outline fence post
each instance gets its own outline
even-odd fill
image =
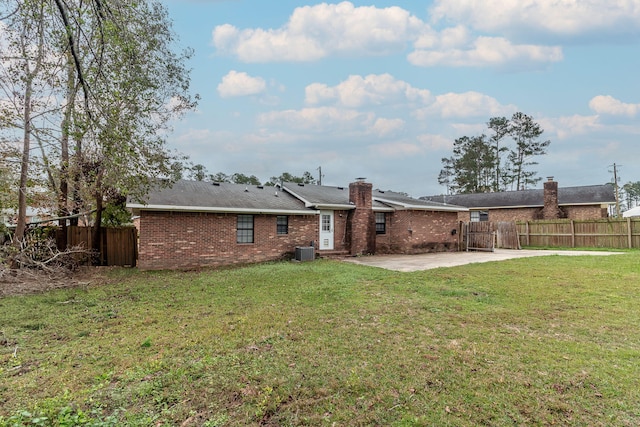
[[[525,226],[526,224],[526,245],[529,246],[530,246],[530,233],[529,222],[527,219]]]
[[[628,217],[627,220],[627,229],[628,245],[629,249],[633,249],[632,230],[631,221],[631,217]]]
[[[465,223],[465,230],[466,242],[465,240],[466,249],[467,253],[469,250],[469,238],[470,228],[469,223]]]
[[[572,218],[570,222],[571,232],[571,247],[574,248],[575,248],[575,226],[574,221]]]

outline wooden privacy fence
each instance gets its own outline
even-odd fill
[[[496,248],[515,249],[520,249],[517,228],[515,222],[488,222],[483,221],[475,222],[463,223],[462,232],[463,234],[464,246],[467,251],[471,250],[492,251]]]
[[[113,266],[126,266],[135,267],[137,258],[137,229],[134,227],[102,227],[100,247],[100,265]],[[92,227],[71,226],[67,226],[67,243],[68,247],[79,246],[89,249],[92,247]]]
[[[590,220],[553,220],[516,222],[521,245],[525,246],[550,247],[595,248],[640,248],[640,219],[624,219]]]

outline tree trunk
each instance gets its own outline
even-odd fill
[[[19,41],[22,56],[21,60],[25,60],[24,67],[24,91],[23,114],[23,124],[24,128],[23,137],[23,151],[21,161],[21,169],[18,196],[18,215],[15,234],[15,245],[19,248],[25,237],[26,226],[27,200],[26,194],[29,175],[30,150],[32,131],[32,125],[34,80],[39,76],[45,55],[43,37],[44,20],[40,9],[40,14],[35,37],[36,41],[30,40],[27,34],[23,33]],[[37,55],[32,68],[27,58],[31,57],[29,53],[34,44],[38,47]],[[15,268],[15,263],[12,259],[11,266]],[[40,7],[44,7],[43,3]]]
[[[20,245],[24,238],[26,227],[26,219],[27,201],[26,196],[28,177],[28,173],[30,158],[31,124],[31,112],[32,84],[29,80],[25,89],[24,112],[23,118],[24,122],[23,145],[23,151],[21,161],[21,168],[18,199],[18,213],[17,224],[15,234],[15,239],[16,245]]]
[[[67,217],[69,213],[68,203],[69,189],[69,143],[71,128],[71,118],[74,107],[76,90],[74,70],[71,55],[69,52],[67,62],[67,104],[65,108],[61,129],[62,130],[61,139],[60,181],[58,199],[58,215],[61,217]],[[61,247],[66,248],[68,244],[67,239],[67,219],[59,219],[59,225],[62,230],[60,240]]]
[[[95,222],[92,231],[92,249],[96,258],[96,265],[102,265],[101,243],[102,235],[101,219],[102,221],[103,203],[102,184],[103,170],[101,166],[99,166],[100,170],[98,172],[96,177],[95,199],[96,207]]]

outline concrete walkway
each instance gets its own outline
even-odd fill
[[[564,256],[578,256],[582,255],[601,256],[620,254],[621,252],[587,251],[528,250],[519,250],[497,249],[493,252],[482,252],[476,251],[460,252],[433,253],[414,255],[379,255],[344,258],[344,262],[349,262],[403,272],[417,271],[443,267],[449,267],[474,263],[498,261],[516,258],[557,255]]]

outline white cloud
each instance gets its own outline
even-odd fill
[[[415,40],[414,45],[415,49],[432,49],[447,50],[468,44],[473,40],[473,36],[467,27],[460,25],[454,27],[446,28],[439,33],[430,29],[424,32]]]
[[[409,111],[420,121],[433,116],[448,118],[484,117],[513,114],[517,109],[512,105],[502,105],[494,98],[478,92],[450,93],[434,96],[429,90],[417,88],[404,81],[395,78],[389,74],[372,75],[364,77],[357,75],[352,75],[342,82],[335,86],[317,83],[307,86],[305,92],[305,103],[314,106],[324,104],[334,105],[342,111],[353,109],[365,109],[371,107],[386,107],[391,106]]]
[[[389,74],[372,75],[365,76],[353,75],[348,77],[348,79],[333,87],[317,83],[307,86],[306,91],[306,103],[312,105],[328,102],[337,102],[342,105],[353,108],[366,106],[385,105],[414,102],[424,103],[431,98],[430,91],[415,88],[406,82],[396,79]]]
[[[294,110],[274,111],[258,115],[258,124],[261,126],[285,126],[291,129],[317,132],[330,133],[333,131],[360,131],[364,128],[369,128],[375,124],[375,115],[372,113],[364,113],[354,110],[331,107],[321,107],[317,108],[306,108],[299,110]]]
[[[235,55],[243,62],[292,61],[314,61],[332,54],[348,55],[380,55],[403,49],[426,27],[425,23],[400,7],[378,8],[374,6],[355,7],[351,2],[346,1],[336,4],[323,3],[313,6],[297,7],[285,25],[277,29],[250,29],[240,30],[228,24],[215,27],[212,34],[213,44],[219,51]]]
[[[449,93],[437,96],[432,104],[424,108],[417,110],[415,114],[418,119],[424,119],[430,116],[438,115],[444,118],[488,117],[506,115],[510,114],[516,111],[516,107],[511,105],[505,106],[501,104],[494,98],[478,92],[471,91],[463,93]]]
[[[219,95],[224,98],[241,96],[254,95],[261,93],[266,89],[266,82],[261,77],[252,77],[247,74],[248,73],[231,70],[228,74],[223,77],[221,82],[217,87]]]
[[[509,0],[435,0],[431,12],[433,20],[466,24],[477,30],[488,32],[512,34],[534,33],[576,37],[586,34],[598,34],[601,38],[611,34],[640,34],[640,2],[636,0]]]
[[[640,104],[635,104],[625,103],[616,99],[611,96],[600,95],[593,98],[589,103],[589,107],[598,114],[602,114],[618,116],[622,116],[635,117],[640,111]]]
[[[458,67],[479,67],[494,66],[501,67],[507,64],[523,69],[534,67],[540,64],[545,64],[559,61],[563,59],[562,49],[560,47],[525,44],[515,45],[505,38],[497,37],[480,37],[474,40],[469,45],[454,47],[456,43],[464,41],[462,37],[458,39],[452,39],[443,41],[439,43],[434,40],[429,41],[421,40],[417,46],[437,45],[438,49],[427,50],[423,49],[418,49],[408,55],[409,62],[417,66],[430,67],[440,65]]]
[[[378,8],[374,6],[355,7],[350,1],[336,4],[323,3],[313,6],[298,7],[294,10],[287,23],[276,29],[239,29],[228,23],[215,27],[212,34],[213,44],[219,52],[236,56],[243,62],[299,61],[316,61],[332,55],[366,56],[391,54],[405,52],[409,44],[413,44],[415,51],[408,55],[409,62],[418,66],[463,66],[482,67],[515,64],[523,70],[536,65],[563,60],[561,47],[530,44],[516,44],[503,37],[478,36],[471,31],[471,27],[460,24],[438,32],[406,10],[399,7]],[[450,13],[474,15],[474,7],[459,1],[458,7]],[[448,10],[445,6],[434,9],[438,16],[445,16]],[[475,25],[475,21],[468,15],[467,20],[470,26]],[[492,10],[491,15],[500,15]]]
[[[373,129],[374,133],[380,137],[385,137],[396,133],[402,130],[405,125],[405,121],[401,119],[394,119],[378,118],[373,125]]]
[[[599,122],[597,116],[590,116],[572,115],[574,116],[569,116],[553,118],[543,118],[538,121],[545,132],[543,136],[544,139],[551,139],[553,144],[554,134],[560,141],[575,136],[583,135],[601,130],[603,127]]]

